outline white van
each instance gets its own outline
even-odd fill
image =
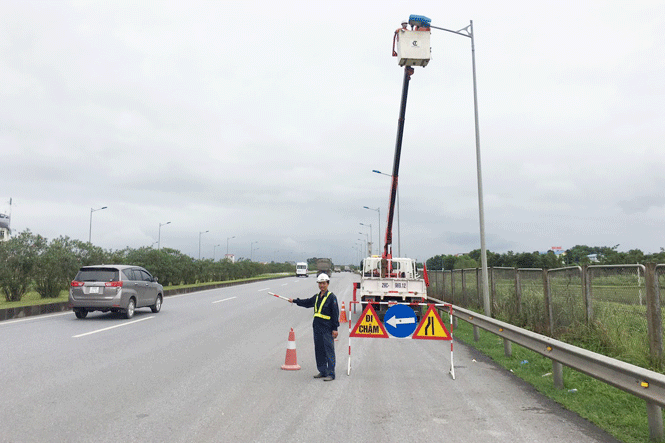
[[[296,277],[308,277],[308,267],[307,263],[303,262],[299,262],[297,263],[296,264]]]

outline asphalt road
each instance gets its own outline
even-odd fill
[[[594,426],[536,393],[533,389],[470,348],[454,342],[456,380],[449,377],[450,345],[445,341],[360,338],[352,341],[352,371],[347,377],[348,325],[341,327],[337,349],[337,380],[330,382],[316,381],[311,322],[313,312],[269,295],[269,291],[291,298],[312,296],[317,290],[314,278],[287,278],[168,297],[158,315],[141,308],[130,321],[114,314],[92,313],[80,321],[72,312],[0,322],[0,399],[0,442],[336,442],[340,441],[427,442],[610,442],[617,441]],[[334,275],[329,288],[349,307],[355,274],[340,273]],[[290,327],[295,330],[299,371],[283,371]]]

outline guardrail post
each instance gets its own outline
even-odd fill
[[[663,357],[663,345],[662,338],[663,334],[662,323],[662,318],[658,280],[656,273],[656,263],[648,263],[646,266],[645,276],[646,292],[646,306],[647,328],[650,352],[650,356],[652,360],[658,367],[662,367]]]
[[[648,423],[650,435],[651,440],[656,441],[662,441],[664,437],[663,419],[662,412],[662,408],[656,404],[648,401],[646,403],[647,409],[647,413]]]
[[[504,355],[507,357],[511,357],[512,355],[512,344],[508,339],[504,338],[503,337],[504,351]]]
[[[564,389],[563,374],[563,365],[559,362],[552,360],[552,368],[554,387],[557,389]]]
[[[548,325],[548,329],[550,337],[554,337],[554,328],[553,313],[551,301],[551,291],[549,275],[547,269],[543,269],[542,273],[543,277],[544,296],[545,304],[546,316]]]

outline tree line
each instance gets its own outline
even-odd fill
[[[51,240],[26,230],[4,242],[0,242],[0,288],[4,294],[6,301],[19,301],[28,291],[33,290],[39,293],[41,298],[58,298],[62,290],[67,290],[78,270],[82,266],[104,264],[130,264],[144,267],[156,277],[163,286],[223,281],[254,277],[265,273],[295,272],[295,266],[288,263],[274,263],[263,264],[244,259],[234,263],[226,259],[217,262],[212,259],[197,260],[175,249],[165,248],[158,250],[146,246],[138,249],[128,248],[120,250],[105,250],[90,243],[61,236]]]
[[[529,252],[516,253],[512,251],[501,254],[487,251],[487,267],[535,268],[552,269],[568,266],[594,264],[604,265],[627,264],[665,263],[665,249],[660,247],[660,252],[651,254],[644,254],[641,250],[635,249],[624,252],[617,251],[619,244],[611,247],[605,246],[601,247],[595,246],[577,245],[557,255],[551,250],[545,253],[535,252]],[[481,252],[479,248],[466,254],[446,255],[439,255],[429,258],[426,263],[428,269],[437,270],[444,269],[446,270],[476,268],[481,266]]]

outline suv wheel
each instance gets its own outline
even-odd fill
[[[135,300],[132,298],[130,298],[127,307],[125,311],[125,318],[130,319],[133,317],[135,310]]]
[[[158,295],[154,305],[153,305],[150,307],[153,313],[157,313],[160,312],[162,303],[162,296],[160,295]]]
[[[86,317],[88,313],[88,311],[84,309],[77,309],[73,311],[78,319],[82,319]]]

